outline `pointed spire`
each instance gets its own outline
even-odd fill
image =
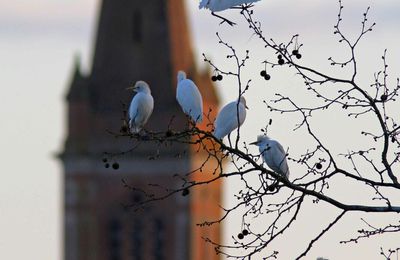
[[[69,91],[67,95],[67,100],[71,101],[73,100],[82,99],[86,98],[88,93],[88,89],[86,77],[82,74],[81,69],[81,58],[79,53],[74,54],[74,64],[71,82]]]
[[[74,55],[74,66],[75,70],[74,75],[78,75],[81,76],[81,71],[80,73],[81,67],[80,69],[81,65],[80,67],[81,61],[81,56],[79,52],[76,52]]]

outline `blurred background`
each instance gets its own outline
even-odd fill
[[[2,119],[0,141],[1,152],[0,189],[0,259],[62,259],[62,166],[56,156],[63,148],[63,142],[66,135],[66,105],[65,98],[72,73],[75,56],[80,55],[83,71],[89,71],[91,64],[99,1],[95,0],[40,0],[34,1],[26,0],[12,1],[0,0],[0,85],[1,89],[0,102],[1,106],[0,115]],[[303,51],[305,64],[320,64],[322,70],[329,69],[328,56],[343,56],[333,32],[338,6],[337,1],[310,0],[304,1],[287,0],[279,1],[262,0],[255,6],[255,14],[262,22],[265,34],[279,41],[288,41],[293,34],[299,33],[301,42],[305,44]],[[362,61],[360,84],[370,84],[373,80],[373,72],[380,69],[382,50],[388,49],[389,76],[394,80],[400,73],[400,35],[398,30],[400,23],[400,2],[393,0],[370,1],[362,0],[344,1],[343,30],[352,36],[359,31],[363,12],[371,5],[369,20],[378,23],[373,32],[367,35],[358,52]],[[195,56],[199,67],[205,68],[201,53],[205,53],[217,63],[225,67],[226,51],[219,44],[214,32],[220,31],[223,38],[242,51],[250,49],[250,57],[263,57],[263,49],[243,22],[237,11],[227,11],[225,15],[239,24],[232,28],[222,24],[206,10],[198,10],[198,1],[187,0],[186,4]],[[344,259],[350,256],[356,259],[379,259],[379,247],[391,246],[393,239],[370,242],[363,242],[351,247],[337,244],[338,237],[330,234],[327,239],[318,243],[308,259],[324,256],[330,259]],[[265,109],[255,90],[248,93],[250,113],[243,129],[246,141],[252,141],[269,119],[257,120],[257,115]],[[295,77],[294,73],[278,76],[268,84],[258,76],[263,67],[260,59],[256,59],[247,68],[244,75],[254,78],[254,85],[262,86],[274,93],[273,87],[283,88],[287,91],[295,91],[291,81]],[[228,80],[219,83],[217,90],[223,104],[235,98],[235,93],[227,87],[235,83]],[[233,220],[224,227],[224,237],[227,242],[237,233],[239,220]],[[297,139],[285,139],[284,133],[275,128],[275,136],[286,145],[295,143]],[[225,200],[228,205],[235,185],[228,182],[225,191]],[[282,123],[281,127],[291,129],[290,123]],[[336,242],[334,251],[330,251],[332,244]]]

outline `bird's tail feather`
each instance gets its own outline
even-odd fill
[[[199,4],[199,9],[206,8],[207,4],[208,4],[209,0],[202,0]]]
[[[135,125],[133,120],[131,118],[129,121],[129,125],[130,131],[132,134],[136,134],[140,132],[141,128]]]

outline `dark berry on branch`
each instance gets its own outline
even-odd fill
[[[321,163],[317,163],[316,166],[316,168],[320,170],[321,168],[322,170],[322,164]]]
[[[260,74],[263,78],[266,74],[266,71],[264,70],[263,69],[260,73]]]
[[[217,75],[216,77],[215,75],[211,77],[211,80],[215,82],[216,80],[217,82]]]
[[[174,133],[170,130],[169,129],[166,133],[166,137],[171,137],[173,134]]]
[[[292,51],[292,54],[295,55],[299,54],[299,51],[295,49],[295,50]]]
[[[277,57],[279,60],[282,59],[282,55],[279,54]]]
[[[119,164],[116,162],[112,164],[112,168],[115,170],[119,169]]]
[[[220,73],[217,77],[217,80],[220,81],[224,78],[223,77]]]
[[[105,163],[104,167],[107,168],[109,168],[110,167],[109,163]]]
[[[241,233],[240,233],[236,236],[240,239],[243,239],[244,237],[245,236]]]
[[[242,232],[243,235],[246,236],[249,234],[248,230],[244,229]]]
[[[381,95],[381,99],[383,103],[384,102],[387,100],[387,96],[388,95],[385,94]]]
[[[264,77],[265,80],[270,80],[271,76],[268,74],[267,73]]]
[[[108,161],[106,157],[105,157],[101,160],[105,163]]]
[[[299,52],[297,55],[296,53],[296,58],[299,59],[303,58],[302,57],[302,56]]]
[[[275,186],[273,185],[269,186],[268,187],[268,191],[269,191],[273,192],[275,190]]]
[[[184,189],[182,192],[182,196],[186,196],[189,195],[190,191],[189,193],[189,189]]]
[[[121,126],[120,132],[122,133],[126,133],[128,129],[127,126],[123,125],[125,126]]]
[[[284,64],[284,60],[283,59],[279,59],[278,62],[279,65],[283,65]]]

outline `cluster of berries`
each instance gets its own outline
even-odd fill
[[[264,77],[265,80],[270,80],[271,78],[271,76],[265,71],[267,70],[262,70],[260,73],[261,76]]]
[[[264,78],[266,80],[270,80],[271,78],[270,74],[267,73],[266,70],[262,70],[260,73],[260,76]],[[301,59],[302,57],[302,55],[300,54],[298,49],[294,49],[292,52],[292,56],[293,54],[297,59]],[[278,64],[281,65],[285,64],[285,60],[284,60],[282,55],[280,54],[277,56],[278,60]]]
[[[282,56],[282,55],[279,54],[278,57],[278,63],[279,65],[283,65],[285,62]]]
[[[187,189],[182,190],[182,196],[186,196],[189,195],[190,191],[189,193],[189,189],[185,188]]]
[[[293,51],[292,49],[292,55],[294,55],[297,59],[301,59],[302,57],[302,55],[300,54],[298,49],[294,49]],[[278,57],[278,63],[279,65],[283,65],[285,62],[282,55],[280,54],[276,57]]]
[[[242,232],[237,235],[238,239],[242,239],[249,234],[249,231],[245,229],[242,231]]]
[[[109,163],[107,158],[103,158],[102,160],[104,164],[105,169],[106,168],[109,168],[110,167],[110,163]],[[115,163],[112,163],[111,167],[115,170],[119,169],[119,164],[117,162],[113,162]]]
[[[292,56],[293,54],[297,59],[301,59],[302,55],[300,54],[298,49],[294,49],[292,52]]]
[[[315,165],[318,170],[322,169],[322,164],[320,163],[316,163],[316,165]]]
[[[224,77],[220,74],[216,75],[213,75],[211,78],[211,80],[215,82],[216,81],[221,81],[223,78]]]

